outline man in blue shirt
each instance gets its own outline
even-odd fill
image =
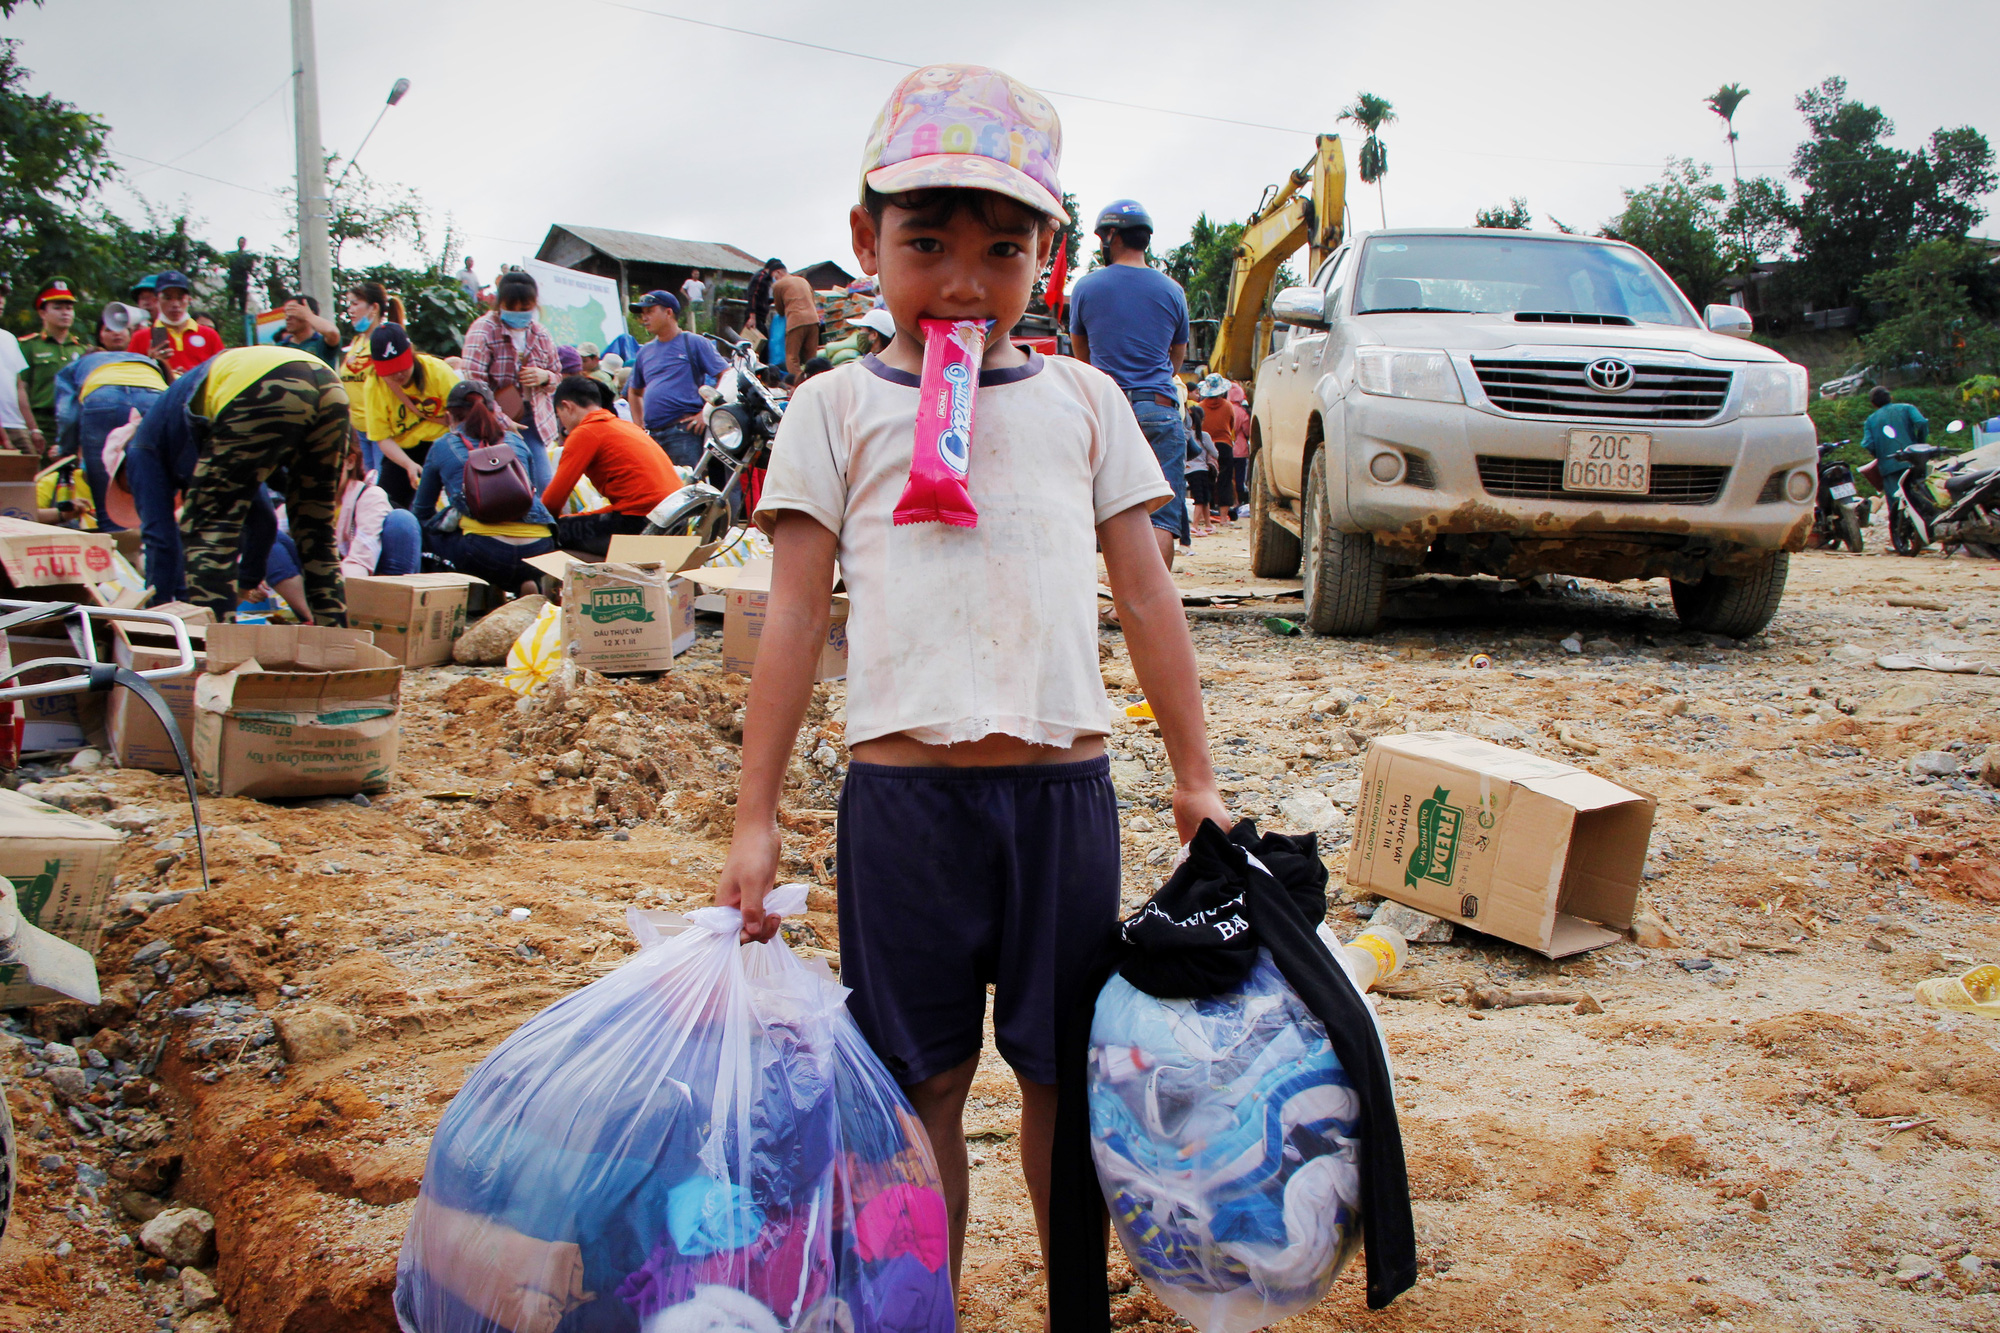
[[[640,316],[655,338],[638,348],[626,392],[632,415],[678,467],[691,467],[699,460],[703,446],[700,388],[713,385],[729,367],[707,338],[683,332],[679,324],[680,300],[668,291],[653,290],[632,304],[631,309]]]
[[[1188,541],[1185,470],[1188,441],[1175,380],[1190,338],[1188,306],[1181,286],[1145,263],[1153,229],[1151,217],[1137,201],[1119,200],[1103,209],[1094,227],[1108,263],[1079,281],[1072,298],[1072,351],[1077,358],[1106,372],[1122,388],[1175,496],[1150,516],[1164,560],[1172,569],[1176,540]]]

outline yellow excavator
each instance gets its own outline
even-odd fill
[[[1335,134],[1320,134],[1312,159],[1268,192],[1247,221],[1236,253],[1227,302],[1208,362],[1209,368],[1246,385],[1254,379],[1257,366],[1270,349],[1272,322],[1266,310],[1279,267],[1302,246],[1309,247],[1308,281],[1343,239],[1345,168],[1341,138]]]

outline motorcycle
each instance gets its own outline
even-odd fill
[[[1948,549],[1955,546],[1982,558],[2000,558],[2000,468],[1975,468],[1962,461],[1946,470],[1944,480],[1949,505],[1929,524],[1933,538]],[[1948,433],[1957,433],[1963,429],[1963,421],[1954,421],[1947,428]]]
[[[1818,487],[1811,544],[1820,548],[1832,548],[1843,542],[1851,552],[1861,553],[1864,543],[1863,533],[1870,520],[1871,500],[1859,499],[1853,472],[1848,465],[1832,456],[1851,441],[1841,440],[1822,444],[1819,449]]]
[[[731,365],[714,389],[705,391],[703,452],[692,469],[692,480],[662,501],[648,516],[646,535],[688,535],[705,543],[717,540],[733,525],[745,522],[747,507],[741,482],[746,471],[767,464],[770,444],[782,419],[785,398],[759,381],[753,347],[747,340],[732,348]]]
[[[1891,546],[1898,555],[1915,556],[1934,540],[1931,525],[1941,509],[1930,481],[1931,460],[1946,452],[1942,447],[1925,443],[1910,445],[1893,457],[1907,466],[1886,493],[1887,514]]]

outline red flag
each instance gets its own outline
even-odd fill
[[[1045,305],[1056,322],[1060,327],[1062,307],[1065,301],[1066,253],[1063,236],[1059,235],[1045,293]]]

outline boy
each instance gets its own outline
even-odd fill
[[[962,1114],[981,1046],[986,984],[995,984],[997,1045],[1021,1082],[1023,1166],[1046,1258],[1056,1036],[1092,949],[1117,925],[1119,818],[1103,743],[1111,721],[1098,666],[1094,544],[1100,545],[1131,655],[1176,770],[1175,819],[1184,840],[1207,818],[1229,825],[1209,763],[1193,646],[1148,514],[1173,494],[1122,393],[1106,375],[1075,360],[1027,354],[1009,340],[1061,225],[1060,129],[1046,100],[1003,74],[977,66],[937,64],[907,76],[882,112],[864,158],[864,201],[849,214],[854,248],[864,272],[877,276],[897,333],[884,352],[816,376],[791,399],[755,516],[776,547],[772,596],[747,710],[736,832],[715,898],[742,909],[745,938],[770,939],[778,924],[761,906],[778,870],[777,801],[825,638],[836,555],[849,589],[848,773],[840,804],[838,875],[843,973],[853,1015],[924,1121],[939,1163],[951,1218],[954,1279],[962,1256],[968,1182]],[[979,512],[976,528],[891,524],[911,463],[926,318],[992,319],[973,420],[968,487]]]

